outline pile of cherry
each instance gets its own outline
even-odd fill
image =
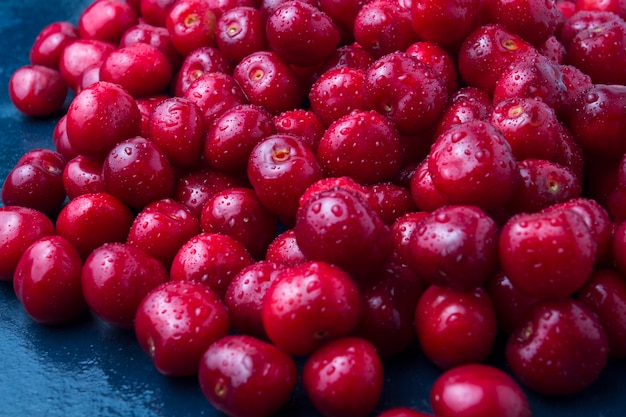
[[[341,0],[97,0],[82,12],[77,25],[57,21],[41,30],[30,51],[30,63],[14,72],[9,85],[10,98],[20,111],[35,118],[59,115],[70,91],[75,95],[53,131],[54,150],[38,149],[24,154],[4,181],[0,214],[0,279],[11,280],[27,315],[44,324],[68,323],[89,311],[113,325],[131,329],[159,372],[170,376],[198,375],[202,391],[213,406],[231,416],[269,416],[288,403],[299,380],[315,408],[324,416],[425,416],[531,416],[523,387],[545,395],[570,395],[590,387],[610,361],[626,357],[626,45],[626,2],[618,0]],[[417,346],[443,372],[430,391],[432,410],[379,410],[385,359]],[[484,363],[495,348],[497,335],[505,335],[506,371]]]

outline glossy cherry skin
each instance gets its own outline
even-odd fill
[[[201,232],[200,220],[189,208],[169,198],[155,201],[143,208],[135,217],[129,231],[126,241],[129,245],[140,249],[161,262],[168,268],[180,247],[190,239]]]
[[[138,134],[140,130],[141,116],[135,100],[127,91],[118,85],[106,82],[100,81],[82,90],[72,101],[68,109],[66,125],[69,143],[78,154],[88,157],[103,159],[107,154],[117,143],[130,138]]]
[[[349,272],[354,279],[362,279],[376,272],[386,261],[391,253],[392,241],[391,230],[382,220],[377,212],[358,195],[344,189],[337,188],[318,192],[306,201],[298,213],[294,229],[299,248],[307,258],[332,263]]]
[[[385,266],[381,272],[371,279],[359,283],[359,290],[362,302],[362,309],[361,318],[353,334],[367,340],[375,346],[378,353],[382,358],[402,354],[416,339],[414,323],[416,305],[425,288],[426,284],[406,265],[391,259]]]
[[[500,369],[490,365],[480,364],[466,364],[445,372],[436,379],[431,389],[430,400],[432,407],[437,416],[448,417],[478,417],[482,416],[505,417],[529,417],[533,415],[526,395],[520,386],[511,376]]]
[[[156,26],[165,27],[167,15],[176,2],[176,0],[140,0],[140,14],[145,21],[150,24]]]
[[[214,47],[208,46],[196,49],[185,56],[180,68],[173,82],[174,92],[176,96],[182,97],[191,84],[203,74],[213,72],[222,72],[228,74],[232,74],[233,70],[233,65],[222,51]]]
[[[327,342],[347,335],[357,326],[361,312],[361,303],[356,284],[344,271],[328,263],[316,261],[309,261],[292,267],[283,269],[268,288],[263,301],[262,319],[265,330],[270,340],[282,349],[293,355],[308,355]]]
[[[91,194],[84,194],[74,198],[65,205],[57,217],[56,226],[57,234],[69,240],[75,247],[83,259],[87,258],[92,251],[105,243],[116,242],[125,242],[134,218],[133,214],[129,208],[117,198],[107,193],[95,193]]]
[[[539,45],[555,33],[559,19],[559,11],[553,2],[548,2],[541,0],[535,0],[519,2],[515,2],[514,6],[504,1],[498,0],[487,0],[484,5],[485,20],[491,23],[497,23],[527,40],[534,45]]]
[[[319,117],[312,110],[298,109],[293,109],[281,113],[273,118],[273,123],[277,133],[283,133],[292,134],[301,138],[305,143],[309,145],[314,152],[316,152],[320,141],[326,129]]]
[[[180,54],[185,56],[196,49],[207,46],[216,46],[216,28],[217,16],[206,1],[190,0],[177,1],[169,11],[166,20],[165,25],[171,38],[173,44]]]
[[[446,86],[440,77],[438,77],[428,65],[405,52],[393,52],[378,59],[368,68],[365,79],[365,104],[368,109],[375,110],[389,118],[400,133],[407,135],[419,133],[427,130],[435,124],[446,106],[448,95]]]
[[[228,235],[241,242],[255,259],[263,259],[268,245],[274,238],[278,223],[278,217],[264,206],[257,197],[253,189],[242,187],[238,188],[232,188],[219,192],[210,198],[204,206],[200,219],[203,231]]]
[[[78,19],[78,27],[80,37],[86,39],[96,39],[117,44],[120,40],[127,29],[138,23],[138,16],[131,6],[124,1],[119,0],[96,1],[84,9]]]
[[[72,23],[63,21],[59,21],[48,24],[40,31],[34,41],[29,52],[29,59],[32,65],[41,65],[56,69],[58,70],[62,52],[67,45],[79,37],[78,28]]]
[[[219,72],[208,72],[201,75],[192,82],[183,94],[183,97],[195,103],[201,110],[207,128],[220,116],[229,109],[242,104],[246,104],[248,100],[245,96],[240,86],[233,77],[225,73]]]
[[[495,269],[497,262],[498,228],[494,220],[478,207],[470,206],[447,205],[436,210],[418,222],[415,230],[409,239],[408,246],[409,263],[417,275],[429,283],[448,287],[458,291],[470,291],[484,283]]]
[[[392,122],[376,111],[357,110],[334,121],[328,128],[320,140],[317,152],[318,159],[324,170],[326,176],[337,177],[348,176],[361,184],[371,184],[391,180],[400,170],[402,163],[402,150],[399,136]]]
[[[157,48],[167,57],[171,65],[173,72],[179,71],[184,58],[176,49],[173,44],[170,35],[165,27],[159,27],[144,23],[138,23],[125,31],[119,42],[119,48],[130,46],[139,43],[145,43]]]
[[[103,170],[103,177],[107,192],[115,196],[131,207],[139,210],[151,203],[158,200],[171,197],[174,189],[174,175],[172,167],[167,157],[155,143],[143,137],[138,136],[119,143],[111,150],[104,161]]]
[[[443,79],[447,92],[449,96],[458,95],[457,91],[459,82],[459,76],[455,61],[452,55],[439,45],[431,42],[423,41],[417,41],[406,47],[406,53],[416,58],[420,61],[425,63],[439,76]]]
[[[305,67],[319,65],[331,54],[340,42],[340,34],[331,18],[318,8],[303,2],[288,1],[280,5],[267,16],[266,25],[266,35],[270,49],[274,51],[288,64]]]
[[[436,138],[432,146],[428,160],[428,167],[434,186],[449,203],[476,205],[487,210],[505,203],[512,198],[519,175],[519,169],[511,148],[502,133],[490,123],[478,120],[474,120],[466,123],[452,126],[442,134]]]
[[[624,153],[626,145],[620,139],[620,132],[624,130],[623,126],[626,122],[621,115],[621,110],[626,102],[626,86],[620,85],[613,85],[595,84],[577,97],[570,107],[569,111],[565,117],[572,132],[584,149],[594,154],[611,160]]]
[[[62,109],[68,93],[68,85],[58,70],[44,66],[38,65],[27,65],[21,67],[14,71],[9,80],[9,93],[12,104],[22,113],[28,116],[37,117],[45,117],[53,115]]]
[[[363,339],[354,337],[346,337],[329,343],[316,351],[306,360],[302,373],[302,380],[304,388],[316,409],[325,417],[356,416],[366,417],[375,409],[382,395],[383,375],[382,363],[373,345]],[[359,397],[359,401],[354,400]]]
[[[116,49],[116,45],[112,43],[95,39],[86,39],[80,38],[71,42],[63,49],[59,63],[59,69],[63,77],[69,86],[75,90],[79,88],[83,74],[89,67],[99,67],[107,56]]]
[[[626,356],[626,282],[622,273],[609,269],[597,269],[593,273],[585,285],[577,294],[577,299],[581,301],[597,314],[599,319],[606,334],[609,346],[609,358],[622,358]]]
[[[167,56],[156,47],[145,43],[138,43],[133,45],[116,49],[105,58],[99,72],[100,80],[118,84],[136,98],[148,96],[164,92],[170,83],[172,75],[172,66]],[[149,73],[151,77],[145,77]]]
[[[290,229],[278,234],[268,246],[266,253],[266,260],[279,263],[288,266],[294,266],[308,260],[306,256],[303,254],[298,245],[294,229]]]
[[[593,383],[607,364],[609,346],[605,332],[596,314],[583,303],[572,298],[566,298],[559,300],[538,302],[531,310],[517,330],[510,335],[505,349],[506,359],[514,376],[524,385],[535,392],[551,395],[567,395],[579,392]]]
[[[220,191],[233,187],[242,187],[247,185],[245,181],[239,177],[228,174],[208,168],[201,168],[203,169],[193,170],[177,179],[174,192],[174,199],[188,207],[199,217],[201,216],[202,208],[211,196]]]
[[[300,197],[308,186],[322,178],[322,170],[311,148],[295,136],[287,134],[275,134],[267,137],[258,143],[251,152],[247,167],[248,178],[262,204],[276,214],[287,219],[295,219]]]
[[[535,297],[529,296],[514,286],[506,274],[499,268],[488,280],[484,286],[491,298],[495,313],[499,330],[509,334],[518,328],[530,308],[539,300]]]
[[[226,11],[220,16],[216,24],[216,43],[220,50],[232,61],[237,63],[250,54],[259,51],[266,50],[268,47],[265,32],[265,21],[262,17],[262,12],[257,8],[245,6],[239,6]]]
[[[255,261],[242,244],[229,236],[215,233],[200,233],[189,240],[180,247],[173,260],[170,270],[170,276],[172,280],[185,280],[199,282],[207,286],[223,298],[232,279],[244,268]]]
[[[187,281],[168,281],[156,287],[146,294],[137,309],[134,325],[135,334],[140,346],[151,358],[156,369],[161,373],[168,376],[188,376],[197,374],[201,357],[210,344],[227,335],[230,328],[230,322],[227,310],[219,297],[207,287],[201,284]]]
[[[63,184],[63,172],[66,162],[63,156],[57,152],[47,149],[35,149],[24,154],[8,174],[2,186],[2,201],[4,205],[28,207],[42,212],[47,215],[52,217],[58,214],[66,198],[66,194]]]
[[[203,150],[205,158],[213,168],[222,171],[241,171],[246,169],[252,149],[267,136],[276,133],[272,121],[272,115],[261,107],[249,104],[243,104],[227,110],[209,127],[205,138]]]
[[[488,293],[481,287],[465,292],[457,292],[445,287],[430,285],[420,298],[415,311],[415,325],[417,337],[424,353],[434,364],[443,369],[449,369],[465,364],[485,361],[493,349],[497,330],[496,318],[492,303]]]
[[[23,254],[32,243],[43,237],[55,234],[55,227],[51,220],[43,213],[36,210],[20,206],[15,206],[3,205],[0,209],[0,280],[9,281],[13,279],[15,269],[19,261]]]
[[[201,390],[213,407],[233,417],[269,417],[279,410],[288,400],[296,385],[298,371],[294,359],[274,345],[246,335],[229,335],[212,344],[202,356],[199,368],[199,379]]]
[[[363,93],[363,86],[365,78],[365,71],[360,69],[347,67],[340,67],[328,70],[320,75],[311,88],[309,92],[309,98],[313,112],[318,116],[325,126],[329,126],[333,122],[341,117],[346,115],[355,110],[361,110],[365,108]]]
[[[496,83],[501,74],[513,61],[526,54],[536,54],[536,51],[532,45],[516,34],[497,24],[487,24],[474,29],[461,43],[458,54],[458,66],[460,76],[468,85],[480,88],[491,94],[493,93]]]
[[[232,328],[241,333],[267,340],[268,338],[263,325],[262,315],[263,301],[269,287],[284,267],[284,265],[272,261],[262,260],[250,265],[242,269],[231,281],[224,297],[224,302],[228,310],[231,321]]]
[[[90,309],[103,320],[116,326],[127,329],[132,329],[137,310],[141,302],[148,292],[159,285],[170,280],[167,271],[161,263],[140,250],[123,243],[107,243],[94,250],[87,258],[84,263],[81,275],[82,288],[85,299]]]
[[[291,110],[300,106],[304,97],[299,78],[292,68],[277,54],[271,51],[258,51],[250,54],[241,60],[235,67],[233,76],[245,94],[250,103],[263,107],[269,112],[275,115],[287,110]]]
[[[424,40],[442,45],[444,47],[451,47],[459,44],[477,27],[480,22],[480,2],[475,0],[451,0],[434,2],[421,0],[416,0],[411,3],[411,15],[413,27],[419,37]],[[452,27],[456,29],[453,30],[445,30]]]
[[[68,161],[63,170],[63,185],[68,197],[72,199],[80,195],[101,192],[105,192],[105,185],[102,176],[102,161],[84,157],[79,155]]]
[[[515,287],[528,295],[543,299],[556,299],[568,296],[579,290],[589,277],[592,271],[597,249],[597,244],[581,216],[572,211],[564,209],[550,212],[536,213],[524,213],[511,217],[502,228],[498,245],[500,265]]]
[[[18,299],[29,316],[38,323],[54,325],[67,323],[79,318],[88,308],[83,296],[81,280],[82,260],[76,250],[69,241],[59,236],[47,236],[41,238],[27,248],[16,267],[13,282],[15,292]]]
[[[202,154],[202,147],[205,141],[206,129],[204,118],[199,107],[194,103],[181,97],[171,97],[159,102],[150,113],[148,121],[148,137],[159,146],[173,166],[183,168],[192,168],[196,166]]]

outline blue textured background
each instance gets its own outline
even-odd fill
[[[163,377],[155,371],[148,357],[140,349],[132,333],[114,328],[91,316],[69,326],[57,327],[40,326],[29,319],[16,299],[10,282],[0,282],[0,417],[19,416],[47,417],[88,416],[218,416],[201,394],[195,378],[173,379]],[[9,100],[6,86],[13,70],[28,63],[28,51],[38,32],[47,24],[57,20],[66,20],[76,23],[79,14],[90,0],[41,1],[35,0],[0,0],[0,83],[4,92],[0,96],[0,178],[4,178],[21,155],[29,149],[51,146],[51,134],[57,119],[33,120],[22,116],[13,107]],[[624,360],[611,363],[595,384],[583,393],[569,398],[545,398],[528,393],[535,416],[606,417],[626,416],[626,364]],[[409,353],[385,363],[386,383],[380,409],[402,405],[429,412],[428,398],[429,388],[440,372],[417,353]],[[317,416],[298,387],[291,403],[282,414],[286,416]],[[492,360],[501,364],[501,357]]]

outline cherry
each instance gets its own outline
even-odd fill
[[[11,101],[16,108],[21,112],[26,115],[34,117],[43,117],[50,116],[58,112],[63,106],[68,93],[68,86],[61,73],[55,69],[40,65],[28,65],[17,69],[11,76],[9,82],[9,93]]]
[[[147,96],[163,92],[169,84],[172,74],[172,66],[167,56],[156,47],[145,43],[137,43],[132,45],[116,49],[107,56],[102,63],[99,74],[100,80],[117,84],[122,87],[135,98]],[[150,73],[151,77],[145,77],[145,73]]]
[[[138,23],[125,31],[119,42],[119,47],[121,48],[133,45],[139,43],[145,43],[157,48],[167,57],[172,67],[172,71],[178,71],[182,63],[184,58],[173,45],[172,40],[166,28],[154,26],[146,23]]]
[[[274,213],[286,220],[295,219],[300,197],[308,186],[322,178],[322,170],[311,148],[296,137],[288,134],[275,134],[267,137],[257,144],[252,151],[248,160],[247,173],[250,182],[262,204]]]
[[[87,258],[92,251],[106,243],[117,242],[125,242],[134,218],[133,213],[125,204],[115,197],[105,192],[86,194],[75,197],[64,206],[57,217],[56,226],[56,233],[71,242],[83,259]]]
[[[216,14],[210,7],[208,2],[199,0],[178,0],[168,12],[166,19],[165,24],[173,45],[180,54],[184,56],[199,48],[209,46],[217,46],[216,39],[216,28],[217,18]]]
[[[69,241],[59,236],[47,236],[39,239],[31,244],[22,255],[16,267],[13,282],[16,295],[27,313],[36,322],[53,325],[68,323],[76,319],[86,311],[87,307],[83,295],[81,280],[82,260],[76,250]]]
[[[445,286],[458,291],[470,291],[484,283],[496,268],[497,260],[498,228],[494,220],[478,207],[472,206],[447,205],[432,212],[417,223],[408,243],[407,250],[409,264],[419,277],[431,284]]]
[[[537,302],[537,298],[528,295],[516,288],[506,274],[499,268],[487,281],[484,286],[491,298],[499,330],[509,334],[513,332],[521,323],[530,307]]]
[[[247,103],[244,93],[234,78],[225,73],[219,72],[208,72],[201,75],[194,80],[184,92],[183,97],[195,103],[200,109],[204,118],[205,126],[210,127],[213,122],[227,110],[236,106]]]
[[[430,396],[431,405],[437,416],[477,417],[481,416],[522,417],[530,417],[532,413],[526,394],[515,380],[505,372],[493,366],[484,364],[466,364],[447,371],[437,377],[431,389]]]
[[[68,86],[76,90],[81,85],[81,81],[83,74],[88,67],[100,66],[107,56],[116,49],[116,45],[112,43],[95,39],[87,39],[79,38],[68,44],[63,50],[59,62],[59,69]]]
[[[86,259],[82,268],[81,279],[83,293],[88,306],[99,318],[113,325],[128,329],[133,329],[136,312],[143,299],[152,289],[169,280],[167,271],[161,263],[141,250],[123,243],[107,243],[95,249]]]
[[[508,365],[516,378],[532,391],[552,395],[565,395],[579,392],[596,380],[600,373],[606,366],[609,348],[606,335],[596,314],[584,304],[572,298],[565,298],[558,300],[537,302],[521,324],[509,337],[505,352]]]
[[[416,339],[414,323],[416,305],[424,290],[425,284],[407,265],[391,260],[374,279],[370,279],[360,283],[359,290],[362,302],[361,318],[353,334],[363,338],[373,344],[381,357],[388,357],[400,354],[406,350]]]
[[[296,1],[287,1],[277,7],[267,16],[266,25],[266,33],[268,44],[271,50],[275,51],[279,57],[287,63],[298,66],[313,66],[322,63],[334,50],[340,42],[340,33],[330,17],[320,9],[304,2]]]
[[[140,14],[147,23],[156,26],[165,27],[166,19],[170,9],[171,9],[178,0],[140,0]]]
[[[309,355],[324,344],[347,335],[354,330],[359,321],[361,312],[361,302],[356,284],[346,272],[331,264],[320,261],[308,261],[298,265],[282,269],[267,289],[263,299],[262,320],[265,331],[271,341],[286,352],[298,356]]]
[[[269,417],[279,410],[288,400],[296,385],[298,372],[294,359],[274,345],[246,335],[229,335],[211,344],[202,356],[198,372],[201,390],[212,406],[230,416],[243,417],[248,416]]]
[[[394,52],[377,59],[367,70],[364,87],[366,108],[375,110],[389,118],[400,133],[409,135],[422,132],[435,125],[446,105],[448,98],[446,86],[427,64],[404,52]]]
[[[105,184],[102,175],[102,161],[96,159],[88,158],[78,155],[66,163],[63,172],[63,185],[66,193],[70,200],[84,194],[88,194],[105,192]]]
[[[626,345],[624,336],[626,332],[626,281],[621,273],[608,269],[598,269],[593,272],[590,278],[583,288],[577,293],[577,299],[586,305],[597,314],[607,337],[609,348],[609,358],[622,358],[626,356]]]
[[[268,46],[267,38],[265,34],[265,23],[260,10],[253,7],[245,6],[239,6],[226,11],[218,19],[216,25],[216,42],[219,49],[232,61],[237,63],[250,54],[259,51],[267,50]]]
[[[269,287],[276,278],[281,270],[284,269],[284,265],[268,260],[261,260],[243,268],[231,281],[224,297],[224,302],[227,308],[233,329],[241,333],[268,340],[263,323],[262,315],[263,301]]]
[[[462,41],[458,53],[458,67],[460,76],[468,85],[480,88],[491,94],[493,93],[496,83],[505,69],[515,60],[522,56],[529,54],[536,54],[535,48],[521,37],[497,24],[486,24],[475,29]]]
[[[100,81],[82,90],[72,101],[68,109],[66,125],[68,140],[70,145],[78,154],[88,157],[103,159],[117,144],[138,134],[140,130],[141,115],[135,100],[130,93],[120,86],[109,82]]]
[[[53,217],[59,212],[66,198],[66,194],[63,184],[63,173],[66,162],[62,155],[57,152],[47,149],[36,149],[28,152],[22,156],[8,174],[2,186],[2,204],[27,207],[40,211],[49,216]]]
[[[136,215],[129,230],[126,243],[142,250],[154,258],[160,261],[169,269],[173,259],[180,247],[190,239],[201,232],[201,225],[197,216],[186,206],[171,199],[162,199],[149,204]]]
[[[138,307],[134,323],[134,329],[139,345],[151,358],[156,369],[161,373],[168,376],[188,376],[197,374],[202,355],[212,343],[227,335],[230,328],[230,322],[227,310],[219,297],[207,287],[201,284],[187,281],[168,281],[154,288],[145,295]]]
[[[354,24],[354,36],[356,41],[376,58],[379,58],[386,54],[401,50],[406,50],[412,43],[417,41],[417,36],[413,28],[410,10],[401,6],[399,2],[384,0],[376,0],[364,4],[357,14]]]
[[[485,91],[476,87],[461,87],[452,94],[446,108],[443,112],[436,126],[435,135],[438,136],[445,132],[450,126],[473,120],[488,120],[493,111],[493,105],[491,96]]]
[[[59,70],[60,61],[63,50],[67,45],[79,38],[78,28],[70,22],[58,21],[49,24],[42,29],[34,40],[29,52],[29,59],[32,65],[40,65]]]
[[[412,197],[418,209],[427,212],[432,212],[438,208],[448,204],[446,199],[437,189],[434,185],[431,174],[428,167],[429,163],[429,158],[428,156],[414,168],[414,172],[410,180],[410,188]]]
[[[139,210],[155,201],[172,196],[174,187],[174,176],[172,167],[163,151],[153,142],[148,139],[138,136],[119,143],[111,150],[104,161],[103,170],[103,177],[107,191],[131,207]]]
[[[267,248],[265,260],[275,262],[287,266],[294,266],[308,260],[306,256],[302,252],[298,246],[294,229],[289,229],[277,235],[270,243]]]
[[[496,23],[501,25],[512,32],[517,34],[534,45],[539,45],[555,33],[559,15],[559,11],[553,1],[536,0],[524,1],[517,1],[512,4],[502,0],[485,0],[483,8],[483,12],[487,15],[483,18],[490,23]]]
[[[176,281],[194,281],[199,282],[207,286],[216,293],[223,298],[232,279],[245,267],[253,263],[253,259],[242,244],[229,236],[216,233],[200,233],[190,239],[181,246],[174,257],[170,270],[170,279]]]
[[[272,115],[261,107],[250,104],[242,104],[227,110],[215,120],[209,128],[204,141],[204,157],[214,169],[225,171],[244,171],[247,167],[249,158],[254,147],[265,138],[275,133]]]
[[[326,129],[319,117],[312,110],[298,109],[284,111],[278,115],[274,116],[273,121],[274,127],[277,133],[282,133],[291,134],[297,136],[307,144],[316,153],[320,141]]]
[[[462,42],[480,23],[480,16],[481,2],[476,0],[445,0],[437,1],[413,0],[411,3],[411,10],[412,24],[416,33],[422,40],[435,43],[447,48],[456,46]],[[450,30],[446,28],[454,28],[454,30]]]
[[[383,372],[382,362],[373,345],[363,339],[354,337],[346,337],[329,343],[316,351],[306,360],[302,373],[302,379],[304,388],[316,409],[325,417],[353,416],[357,417],[369,415],[375,408],[380,400],[382,394]],[[359,401],[354,400],[359,397]]]
[[[148,137],[161,149],[173,166],[183,168],[192,168],[196,166],[202,155],[202,148],[204,144],[206,135],[206,128],[203,115],[199,107],[191,101],[180,97],[169,97],[158,103],[150,113],[147,124]]]
[[[511,148],[501,131],[487,121],[474,120],[466,123],[454,125],[437,137],[431,148],[428,160],[428,167],[434,187],[449,203],[476,205],[485,209],[493,208],[506,202],[512,198],[519,176],[519,169]]]
[[[454,59],[447,51],[435,43],[423,41],[419,41],[411,44],[406,48],[406,53],[414,57],[428,65],[435,73],[443,79],[447,92],[449,96],[458,96],[457,89],[458,91],[459,78]],[[455,101],[455,97],[451,97],[451,101]]]
[[[344,189],[338,188],[318,192],[306,201],[298,212],[294,229],[299,248],[307,258],[332,263],[346,270],[356,279],[361,279],[370,275],[385,263],[391,253],[392,245],[391,230],[382,220],[377,212],[358,195]]]
[[[234,67],[225,54],[219,49],[209,46],[205,46],[194,50],[185,56],[180,69],[175,79],[174,86],[174,92],[176,96],[182,97],[193,82],[205,73],[219,72],[231,75]]]
[[[317,152],[318,159],[324,170],[326,176],[348,176],[361,184],[371,184],[391,180],[400,171],[402,160],[400,138],[391,121],[376,111],[357,110],[334,121],[328,128],[320,140]]]
[[[29,246],[41,238],[55,234],[55,227],[51,220],[43,213],[34,209],[18,206],[3,205],[0,209],[0,280],[11,281],[14,276],[15,269],[20,259]]]
[[[432,417],[431,415],[406,407],[393,407],[388,409],[377,415],[377,417]]]
[[[174,193],[174,199],[189,208],[199,218],[201,215],[203,206],[211,196],[220,191],[233,187],[238,187],[247,185],[242,180],[235,176],[208,168],[201,168],[203,169],[194,170],[182,176],[176,181]]]
[[[278,217],[264,206],[251,188],[240,187],[227,189],[213,195],[203,207],[200,219],[203,232],[221,233],[232,237],[243,244],[248,252],[256,259],[262,259],[270,242],[274,239],[278,223]]]
[[[585,222],[580,215],[567,209],[535,213],[524,213],[511,217],[501,229],[499,241],[499,258],[501,267],[516,288],[528,295],[543,299],[554,299],[568,296],[579,290],[589,277],[592,271],[597,249],[597,244]]]
[[[484,361],[489,355],[494,346],[497,329],[496,318],[493,306],[488,293],[481,287],[465,292],[458,292],[448,288],[434,285],[427,288],[419,299],[415,312],[415,326],[418,340],[425,355],[437,366],[444,369],[450,369],[465,364]]]
[[[389,225],[393,224],[395,220],[403,215],[417,210],[410,191],[407,187],[402,186],[391,183],[379,183],[368,187],[371,192],[378,201],[379,212],[383,222]]]
[[[78,22],[79,36],[84,39],[96,39],[117,44],[120,40],[126,30],[138,23],[138,16],[131,6],[124,1],[119,0],[95,1],[84,10],[79,17]]]
[[[309,99],[311,108],[317,117],[327,126],[341,117],[347,115],[355,110],[361,110],[365,108],[364,97],[364,91],[365,71],[360,69],[348,67],[339,67],[326,71],[320,75],[311,88],[309,94]]]
[[[275,115],[294,108],[299,107],[304,97],[299,78],[292,68],[277,53],[270,51],[258,51],[248,55],[237,64],[234,70],[233,76],[245,94],[250,103],[263,107],[269,112]]]

